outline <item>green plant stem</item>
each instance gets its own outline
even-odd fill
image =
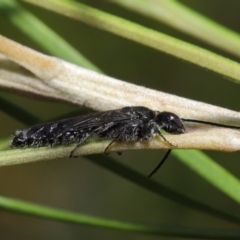
[[[212,185],[220,190],[227,196],[235,201],[239,204],[240,202],[240,181],[226,170],[215,162],[210,159],[207,155],[202,152],[194,150],[190,150],[186,151],[178,150],[180,151],[173,151],[173,154],[178,157],[179,160],[195,172]]]
[[[93,64],[85,57],[81,54],[58,34],[52,30],[35,16],[22,7],[14,0],[0,0],[0,10],[1,14],[5,17],[21,31],[23,32],[30,38],[49,53],[55,56],[89,69],[99,72],[101,72],[101,70]]]
[[[240,56],[240,36],[238,33],[231,30],[225,27],[195,11],[182,4],[181,2],[174,0],[132,0],[111,0],[109,1],[122,6],[133,11],[154,19],[160,22],[165,23],[170,26],[204,41],[214,46],[238,56]]]
[[[47,9],[80,21],[95,27],[109,32],[144,45],[172,55],[178,58],[185,60],[202,67],[228,77],[229,79],[240,83],[240,64],[226,58],[220,56],[209,51],[190,44],[158,32],[139,25],[96,9],[90,7],[86,5],[68,0],[63,1],[55,0],[43,0],[39,1],[33,0],[22,0],[43,7]]]
[[[103,167],[131,181],[137,185],[160,196],[163,196],[175,202],[193,209],[193,210],[197,210],[213,216],[222,218],[222,219],[236,223],[240,224],[240,217],[237,215],[228,213],[218,209],[205,203],[203,203],[190,197],[177,192],[168,188],[163,185],[152,180],[123,165],[104,155],[90,155],[85,157],[94,163]],[[62,154],[62,156],[67,157],[69,156],[69,152],[72,150],[72,146],[67,147],[50,149],[45,148],[33,149],[30,148],[25,150],[8,151],[4,151],[0,152],[0,164],[3,166],[9,164],[9,157],[11,160],[11,164],[17,164],[21,163],[21,159],[33,161],[37,161],[44,157],[43,161],[44,160],[50,160],[55,159],[54,156],[50,155],[49,150],[55,154]],[[83,149],[87,147],[91,149],[95,147],[99,143],[95,142],[96,143],[90,143],[85,146],[80,147]],[[101,149],[105,149],[102,146]]]
[[[155,235],[168,236],[184,237],[193,238],[224,239],[240,239],[240,233],[233,231],[211,230],[197,229],[169,227],[159,227],[148,225],[124,222],[88,216],[89,215],[78,214],[70,212],[52,208],[26,202],[8,198],[0,196],[0,208],[10,211],[12,211],[32,216],[53,220],[57,220],[59,221],[97,227],[130,232],[151,234]]]

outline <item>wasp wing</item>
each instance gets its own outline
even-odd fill
[[[112,125],[110,126],[116,125],[114,126],[121,124],[119,125],[126,124],[130,122],[131,122],[131,117],[128,113],[123,113],[120,108],[120,110],[118,110],[103,112],[95,113],[71,119],[72,120],[71,127],[76,130],[80,130],[87,129],[91,130],[105,125]]]
[[[120,109],[111,111],[94,113],[78,117],[66,119],[58,121],[37,125],[23,130],[17,131],[11,145],[13,147],[39,146],[46,145],[52,145],[64,143],[67,144],[76,141],[81,142],[85,141],[91,137],[97,137],[104,138],[111,137],[112,134],[120,129],[125,125],[131,121],[131,117],[129,113],[125,111],[125,112]]]

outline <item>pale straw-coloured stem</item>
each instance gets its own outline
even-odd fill
[[[75,104],[84,105],[93,109],[101,111],[120,108],[126,106],[145,106],[152,109],[160,111],[168,111],[173,112],[182,118],[196,119],[225,124],[239,126],[240,113],[203,103],[135,85],[94,72],[69,63],[57,58],[47,56],[17,43],[0,35],[0,47],[1,59],[5,64],[5,68],[0,70],[0,86],[6,89],[18,91],[23,91],[27,94],[34,94],[59,100]],[[239,130],[210,126],[199,124],[187,124],[186,129],[186,133],[181,135],[169,135],[165,137],[179,148],[190,149],[207,149],[221,151],[238,151],[240,148],[240,134]],[[152,141],[131,143],[114,144],[109,151],[123,151],[131,149],[159,149],[171,147],[162,138],[156,137]],[[68,156],[71,148],[70,146],[63,149],[60,148],[52,149],[45,148],[22,151],[18,150],[10,151],[16,152],[19,157],[18,161],[20,161],[20,154],[31,154],[31,161],[41,160],[53,157],[51,153],[58,157]],[[87,144],[76,151],[76,155],[84,155],[104,152],[107,142]],[[8,159],[7,155],[12,153],[9,152],[0,155],[0,162],[6,164],[4,159]],[[36,157],[33,156],[35,151],[39,152]],[[26,155],[21,159],[28,159]],[[41,155],[42,150],[46,152]],[[10,68],[14,66],[14,71]]]

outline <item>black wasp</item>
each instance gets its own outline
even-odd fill
[[[161,133],[160,129],[162,129],[171,134],[180,134],[185,132],[185,129],[179,117],[173,113],[167,112],[161,112],[153,111],[145,107],[123,107],[125,108],[103,112],[98,112],[81,116],[43,124],[37,125],[23,130],[17,131],[10,147],[17,148],[36,147],[43,146],[68,145],[72,143],[78,143],[78,147],[90,139],[112,139],[112,141],[120,141],[124,142],[150,140],[154,135],[158,134],[167,142],[171,145]],[[105,153],[107,150],[108,146],[105,150]]]
[[[187,119],[181,119],[173,113],[169,112],[164,112],[154,111],[142,106],[138,106],[136,107],[125,107],[121,109],[93,113],[77,117],[38,125],[22,130],[16,132],[11,144],[11,148],[21,148],[47,146],[64,145],[68,145],[72,143],[77,143],[77,145],[71,152],[70,157],[72,157],[74,152],[77,148],[88,140],[93,139],[109,139],[113,141],[106,147],[105,152],[106,153],[111,144],[116,141],[120,142],[143,141],[148,140],[159,134],[171,147],[176,147],[171,143],[162,135],[161,130],[163,130],[171,134],[183,134],[185,131],[182,121],[197,122],[219,126],[226,127],[229,126],[202,121]],[[157,167],[148,177],[152,176],[160,167],[167,158],[171,151],[171,148]]]

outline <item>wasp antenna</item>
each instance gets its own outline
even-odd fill
[[[240,126],[236,126],[221,124],[212,122],[204,121],[200,120],[188,119],[181,118],[182,121],[187,122],[192,122],[204,124],[209,125],[221,127],[226,128],[236,129],[240,129]]]

